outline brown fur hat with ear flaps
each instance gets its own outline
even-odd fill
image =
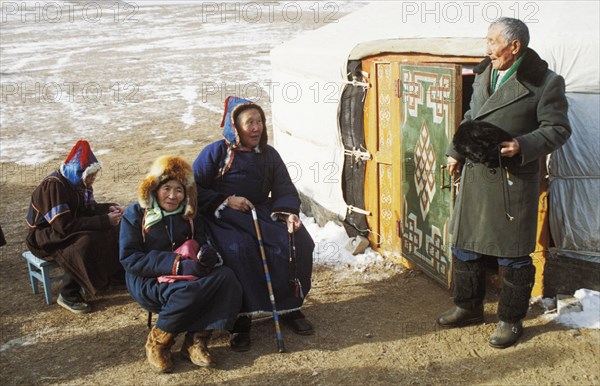
[[[180,157],[166,155],[157,158],[153,163],[148,174],[141,183],[138,190],[138,199],[139,203],[142,208],[151,208],[153,205],[153,200],[156,199],[156,192],[161,185],[171,180],[175,180],[182,184],[185,189],[185,197],[184,201],[185,205],[183,215],[186,219],[190,219],[195,216],[197,208],[197,190],[192,169],[190,165]]]

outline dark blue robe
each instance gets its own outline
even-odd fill
[[[145,309],[159,315],[156,326],[164,331],[173,333],[220,329],[231,330],[241,305],[241,287],[233,272],[228,267],[217,267],[205,276],[193,281],[177,281],[173,283],[158,283],[157,278],[162,275],[171,275],[176,254],[173,250],[192,237],[202,245],[207,242],[202,225],[197,219],[194,224],[194,235],[189,221],[180,214],[165,217],[163,221],[151,226],[144,239],[142,235],[142,222],[144,211],[137,202],[128,207],[122,218],[120,236],[120,260],[126,271],[126,281],[128,289],[133,298]]]
[[[251,201],[256,208],[278,311],[283,313],[301,309],[304,300],[292,286],[291,279],[299,279],[303,295],[307,295],[311,287],[313,240],[303,226],[295,233],[296,259],[291,264],[289,238],[285,222],[272,220],[271,213],[282,212],[299,214],[300,199],[283,161],[274,148],[267,145],[260,154],[253,151],[232,151],[233,159],[227,172],[222,175],[218,172],[227,158],[227,144],[222,140],[205,147],[193,164],[199,197],[199,210],[207,219],[207,225],[225,264],[235,272],[243,288],[242,314],[272,313],[256,232],[250,212],[245,213],[226,207],[219,211],[219,218],[215,218],[215,212],[227,197],[233,195],[244,197]]]

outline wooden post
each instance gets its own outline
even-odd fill
[[[531,255],[536,270],[535,281],[531,296],[534,297],[543,295],[544,269],[550,241],[548,213],[548,192],[549,180],[545,177],[547,173],[545,159],[545,158],[540,161],[540,171],[542,178],[540,184],[540,192],[538,208],[538,221],[536,243],[536,249]]]

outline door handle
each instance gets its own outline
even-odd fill
[[[441,188],[442,190],[445,189],[451,190],[451,176],[448,183],[446,183],[446,175],[450,173],[446,173],[447,165],[440,165],[441,181]]]

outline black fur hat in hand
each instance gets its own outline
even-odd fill
[[[494,168],[499,166],[499,155],[500,143],[512,140],[512,136],[499,127],[484,121],[469,120],[461,123],[453,137],[453,144],[456,151],[464,157],[476,163],[481,163],[486,165],[487,167]]]

